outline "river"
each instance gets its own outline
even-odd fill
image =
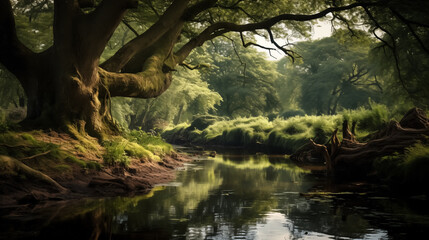
[[[322,175],[312,174],[298,167],[282,156],[252,155],[239,154],[233,155],[224,154],[200,159],[179,170],[175,181],[167,184],[156,186],[149,194],[141,196],[98,199],[85,199],[66,202],[50,203],[43,205],[35,205],[31,212],[19,213],[1,217],[0,239],[265,239],[271,240],[308,239],[418,239],[429,234],[429,215],[428,202],[425,196],[415,196],[407,199],[394,197],[382,193],[382,188],[359,183],[347,184],[333,184]]]

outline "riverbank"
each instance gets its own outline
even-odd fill
[[[73,138],[68,134],[51,131],[33,131],[31,132],[8,132],[0,134],[0,206],[8,206],[39,203],[45,201],[56,201],[82,198],[87,197],[129,196],[147,193],[156,184],[163,183],[173,180],[175,176],[175,169],[181,166],[186,162],[190,160],[186,155],[177,153],[173,150],[166,151],[162,150],[166,143],[158,144],[153,144],[138,145],[138,141],[133,142],[126,140],[120,140],[123,146],[123,151],[118,154],[127,160],[126,165],[122,162],[110,162],[105,160],[116,156],[118,148],[111,149],[112,144],[103,146],[96,140],[91,138],[79,139]]]

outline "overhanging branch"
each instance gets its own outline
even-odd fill
[[[189,0],[175,0],[170,6],[164,13],[159,20],[146,31],[142,34],[129,42],[120,49],[109,59],[104,62],[101,67],[109,71],[115,72],[119,72],[134,56],[145,49],[151,48],[152,45],[157,41],[167,32],[176,26],[176,25],[181,23],[180,17],[181,18],[188,4]]]
[[[281,21],[308,21],[324,17],[325,16],[330,13],[344,11],[359,7],[372,6],[380,4],[376,2],[357,2],[352,4],[344,6],[338,7],[333,7],[327,8],[319,13],[306,15],[300,14],[282,14],[272,18],[267,19],[263,21],[255,23],[243,24],[242,25],[228,22],[220,22],[214,23],[208,27],[196,37],[192,39],[186,44],[178,51],[177,50],[176,55],[178,62],[182,62],[190,53],[195,47],[201,46],[204,42],[212,39],[225,33],[230,32],[242,32],[258,30],[265,29],[265,30],[269,29],[276,24]]]

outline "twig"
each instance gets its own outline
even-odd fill
[[[32,156],[26,157],[20,159],[18,159],[22,161],[23,160],[28,160],[42,156],[43,156],[48,154],[52,151],[51,150],[38,154]]]

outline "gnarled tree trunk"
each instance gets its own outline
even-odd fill
[[[117,129],[110,112],[110,98],[116,96],[149,98],[158,96],[166,90],[171,84],[171,72],[177,64],[174,59],[172,49],[177,40],[183,25],[180,19],[187,5],[188,0],[176,0],[161,18],[161,26],[155,26],[153,31],[147,31],[145,36],[140,36],[133,41],[141,41],[137,44],[131,42],[123,48],[127,51],[105,63],[105,69],[99,67],[99,59],[108,41],[128,8],[136,7],[137,1],[133,0],[105,0],[91,12],[87,14],[83,13],[81,6],[88,4],[92,1],[79,1],[75,0],[55,1],[54,24],[53,22],[54,45],[42,53],[34,53],[19,41],[16,33],[11,3],[7,0],[0,0],[0,30],[2,34],[0,38],[0,62],[18,78],[28,98],[27,115],[24,123],[33,126],[60,128],[67,131],[76,131],[101,138],[106,134],[113,134]],[[126,68],[134,68],[129,74],[122,71]],[[137,61],[136,55],[141,56]]]

